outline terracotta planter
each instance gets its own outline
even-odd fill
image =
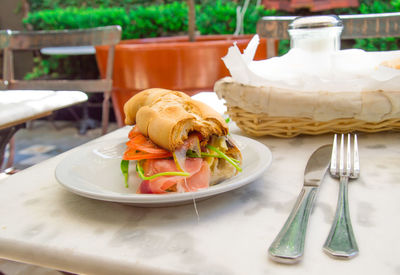
[[[113,91],[112,95],[113,105],[119,125],[123,126],[123,104],[134,94],[144,89],[157,87],[183,91],[191,95],[201,91],[212,91],[215,81],[230,74],[221,59],[226,54],[229,47],[236,41],[238,46],[242,51],[246,46],[253,35],[234,36],[230,35],[213,35],[211,36],[200,36],[196,38],[196,42],[188,42],[187,36],[177,37],[169,37],[138,39],[122,41],[116,48],[113,78]],[[97,48],[96,56],[101,76],[104,77],[106,69],[106,63],[108,48],[103,46]],[[266,59],[266,40],[262,38],[256,54],[256,59]]]

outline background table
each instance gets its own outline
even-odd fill
[[[4,90],[0,92],[0,170],[1,172],[4,151],[7,144],[14,134],[25,122],[51,115],[55,111],[70,106],[87,101],[87,95],[79,91],[61,91],[39,90]]]
[[[73,194],[59,185],[54,176],[54,170],[63,158],[89,145],[84,145],[20,172],[0,182],[0,257],[77,273],[94,274],[305,274],[399,274],[400,266],[398,249],[400,242],[398,235],[400,228],[400,201],[400,173],[398,168],[400,163],[400,133],[359,134],[361,177],[349,184],[349,201],[354,230],[360,249],[360,255],[349,261],[334,260],[322,251],[322,246],[328,234],[336,206],[339,183],[328,175],[322,184],[309,224],[303,261],[296,265],[286,265],[275,263],[269,259],[267,249],[285,222],[302,186],[304,168],[309,155],[320,145],[331,143],[333,135],[305,136],[288,139],[266,137],[257,139],[272,149],[273,163],[261,178],[242,188],[197,203],[198,217],[193,204],[162,208],[143,208],[127,205],[90,199]],[[122,128],[91,142],[106,141],[127,133],[130,128]],[[235,126],[231,124],[233,133],[242,134]]]
[[[4,91],[0,91],[0,129],[8,128],[30,120],[35,119],[49,115],[54,111],[60,109],[76,104],[84,102],[88,99],[85,93],[78,91],[62,91],[40,90],[6,90]]]

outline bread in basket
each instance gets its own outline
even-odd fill
[[[349,50],[325,55],[296,51],[290,52],[285,56],[277,57],[263,61],[249,61],[245,54],[241,55],[233,46],[229,50],[228,55],[222,58],[233,76],[221,79],[215,83],[214,90],[218,96],[226,101],[227,112],[233,121],[243,130],[249,134],[257,136],[269,135],[280,137],[292,137],[301,134],[316,135],[331,132],[350,132],[354,131],[375,132],[400,129],[400,70],[396,69],[400,62],[400,51],[368,53],[361,50]]]

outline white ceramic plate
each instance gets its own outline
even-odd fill
[[[243,171],[234,177],[224,181],[214,186],[194,192],[180,193],[156,194],[137,194],[133,187],[126,188],[124,184],[124,179],[120,169],[121,158],[109,157],[104,149],[112,149],[120,155],[122,155],[127,138],[125,137],[103,142],[95,143],[82,148],[82,150],[73,152],[60,162],[56,168],[55,175],[60,184],[73,193],[94,199],[132,204],[140,206],[160,206],[175,205],[187,203],[192,203],[194,199],[203,199],[236,189],[242,186],[250,183],[262,175],[270,165],[272,160],[272,154],[268,147],[252,139],[241,136],[233,135],[234,140],[237,142],[243,156]]]

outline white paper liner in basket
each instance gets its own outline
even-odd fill
[[[366,52],[362,50],[346,50],[327,53],[306,52],[300,49],[292,49],[286,55],[261,61],[253,61],[254,48],[259,43],[256,35],[242,55],[236,45],[229,49],[227,56],[223,59],[232,76],[216,82],[214,89],[219,97],[225,99],[229,114],[238,126],[250,134],[257,135],[294,136],[300,134],[319,134],[329,132],[338,132],[361,131],[371,132],[382,131],[399,128],[400,120],[400,70],[382,66],[382,62],[395,59],[400,57],[400,51],[382,52]]]

